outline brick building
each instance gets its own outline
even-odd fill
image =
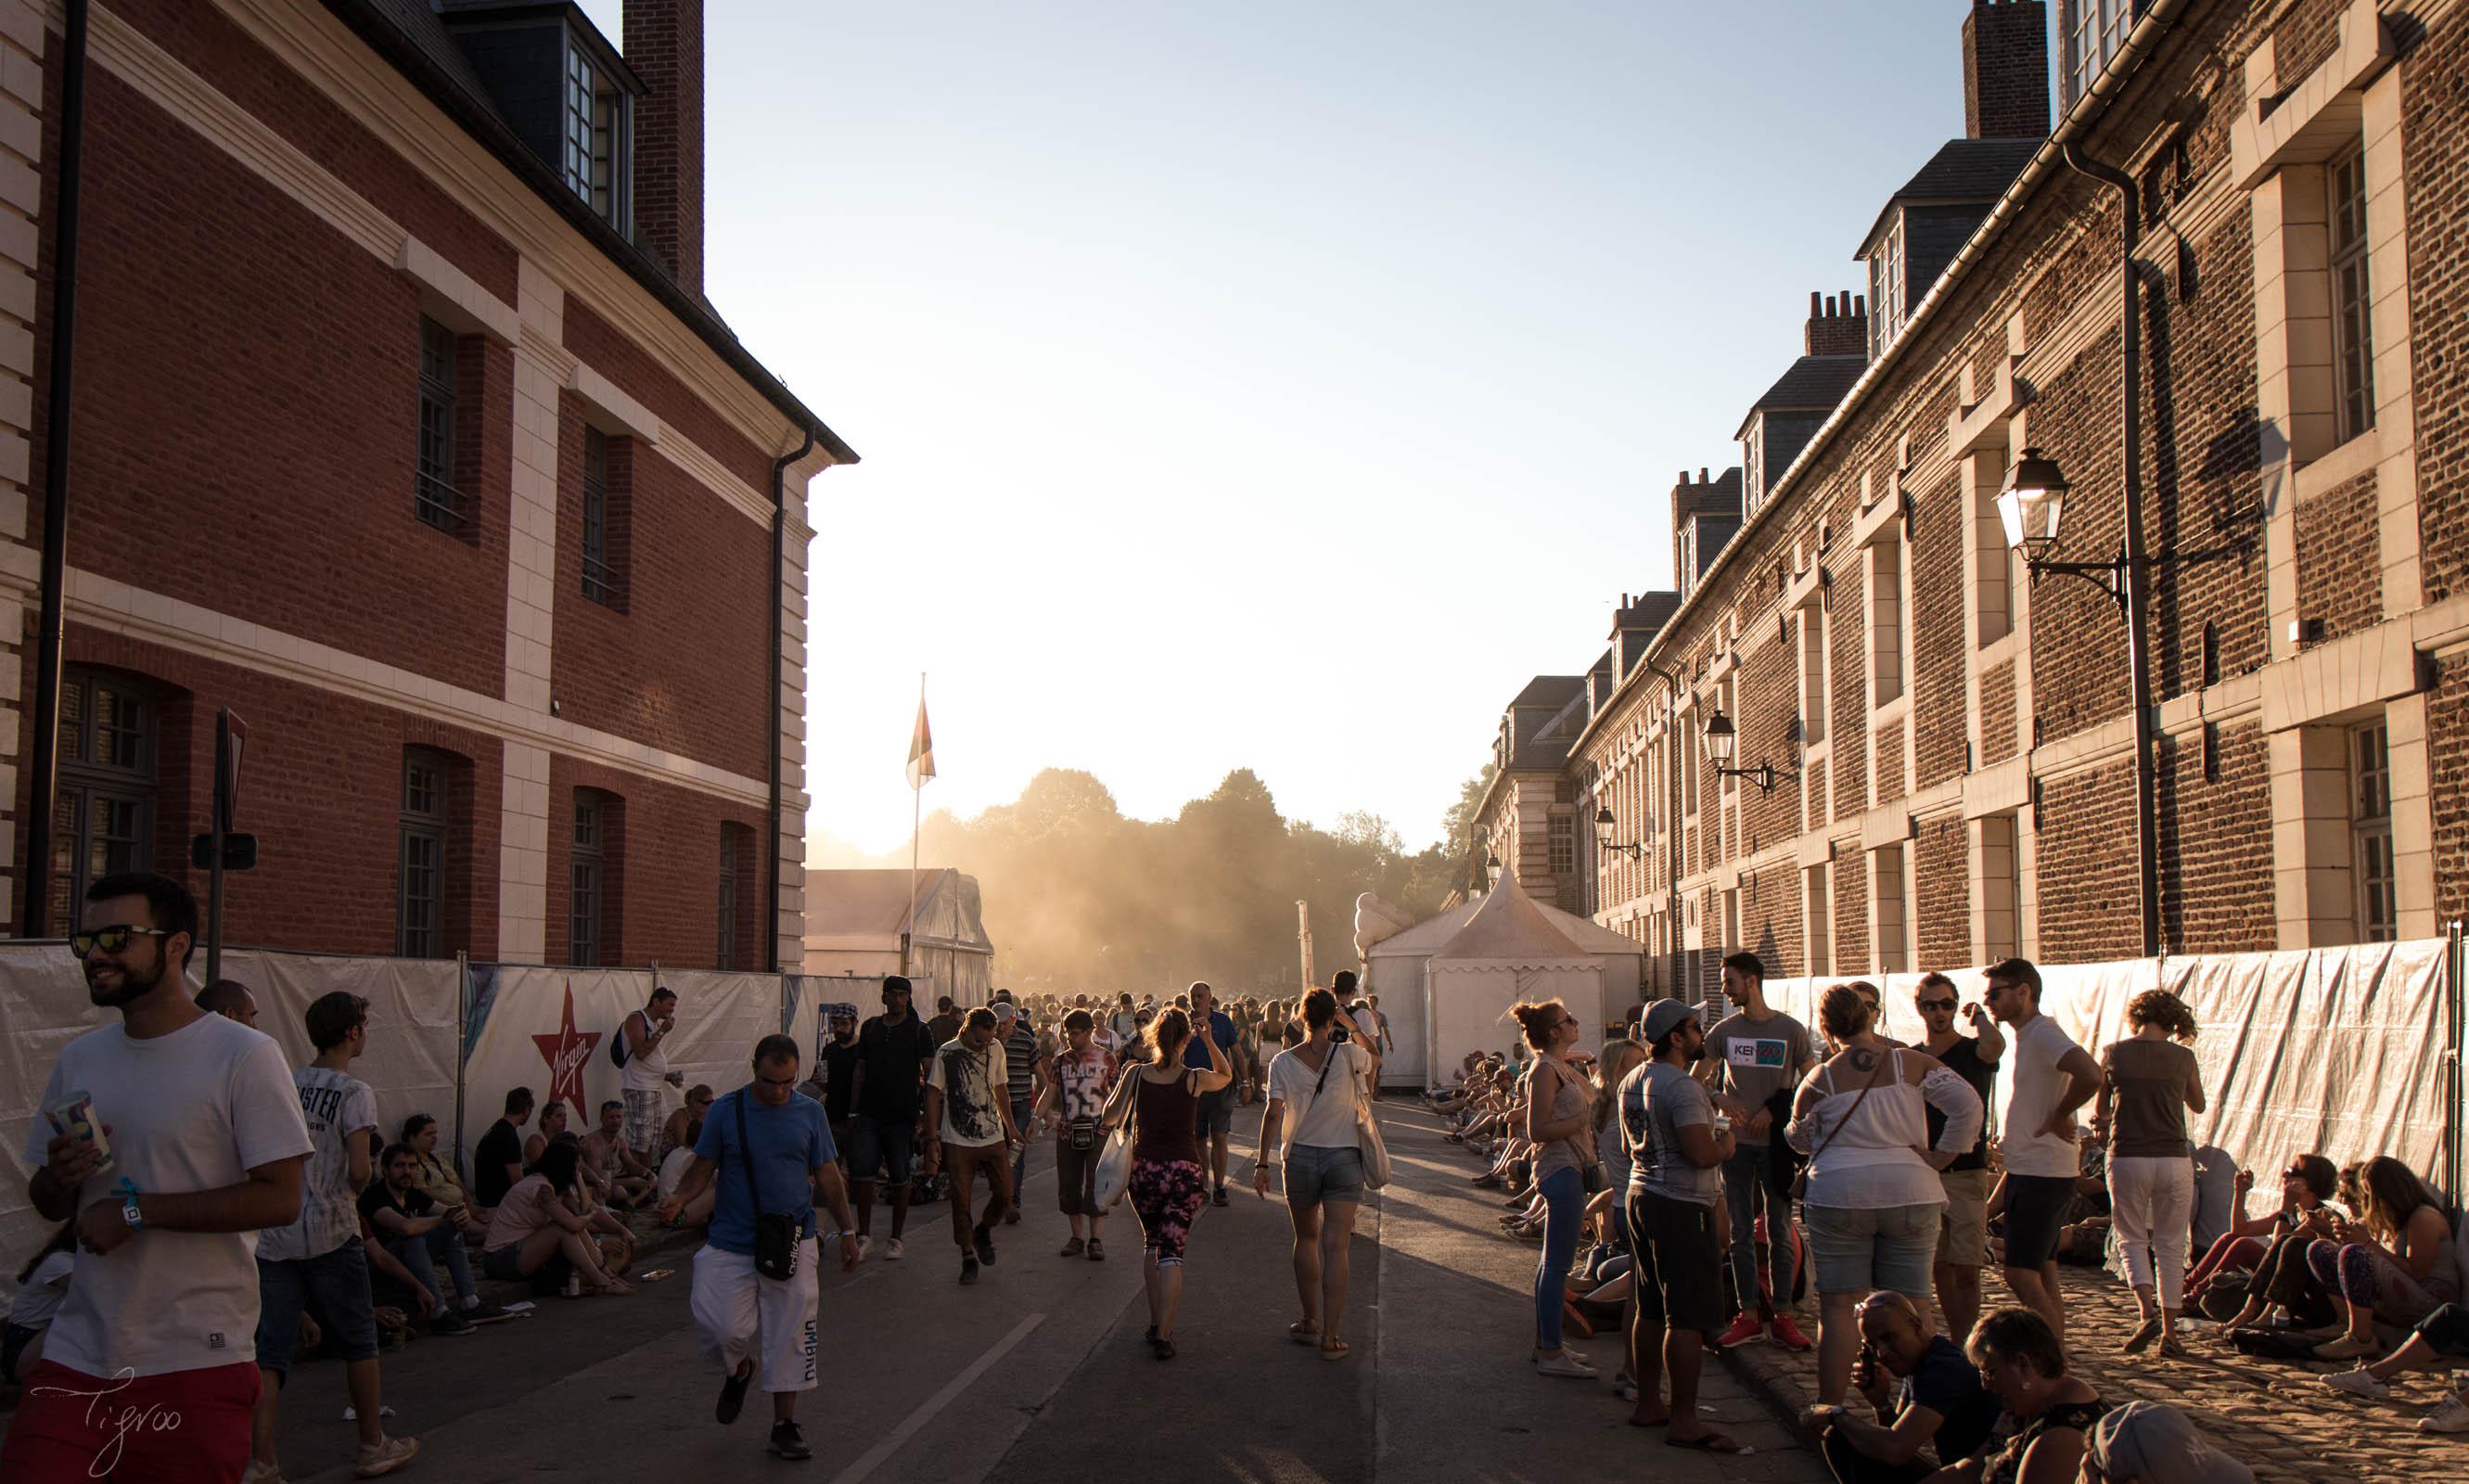
[[[1742,470],[1674,488],[1678,603],[1634,661],[1598,667],[1560,783],[1598,837],[1576,851],[1585,911],[1650,944],[1657,986],[1708,980],[1718,952],[1748,945],[1781,973],[1851,973],[1981,963],[2018,952],[2060,962],[2433,936],[2469,898],[2469,405],[2468,6],[2454,0],[1974,0],[1961,29],[1968,135],[1928,160],[1858,243],[1869,293],[1814,300],[1802,359],[1742,424]],[[2027,559],[2001,523],[2000,492],[2046,486],[2051,468],[2065,486],[2058,543]],[[2120,585],[2141,627],[2149,706],[2137,708]],[[2116,576],[2130,467],[2140,507],[2135,556]],[[2121,264],[2130,195],[2137,263],[2131,341]],[[2124,398],[2132,362],[2135,439],[2130,465]]]
[[[800,951],[802,893],[806,482],[854,454],[741,346],[703,295],[703,0],[628,0],[622,50],[566,4],[411,0],[96,0],[88,19],[81,122],[66,117],[69,39],[37,3],[0,0],[0,543],[15,659],[0,668],[0,745],[12,818],[4,832],[11,930],[58,931],[87,880],[123,866],[183,873],[211,800],[216,712],[229,706],[249,724],[238,824],[261,838],[261,865],[227,885],[229,939],[363,954],[760,969]],[[39,618],[53,387],[67,384],[68,451],[56,803],[37,797],[48,714]],[[55,380],[54,297],[64,198],[79,216],[72,380]]]

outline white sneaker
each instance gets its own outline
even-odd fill
[[[2323,1383],[2328,1387],[2365,1398],[2382,1400],[2389,1396],[2390,1388],[2362,1366],[2348,1371],[2322,1376]]]
[[[905,1258],[904,1244],[902,1239],[894,1237],[886,1239],[884,1256],[886,1261],[899,1261]]]
[[[383,1437],[377,1445],[363,1445],[358,1450],[354,1472],[356,1477],[366,1478],[379,1476],[392,1472],[409,1463],[418,1452],[419,1447],[416,1439],[405,1437]]]
[[[1599,1374],[1594,1368],[1573,1353],[1564,1349],[1558,1354],[1545,1357],[1536,1362],[1537,1373],[1544,1376],[1579,1379],[1593,1379]]]
[[[267,1465],[251,1457],[242,1478],[242,1484],[284,1484],[284,1479],[279,1467]]]
[[[2458,1394],[2448,1397],[2430,1413],[2417,1422],[2418,1430],[2433,1433],[2457,1433],[2469,1432],[2469,1403],[2465,1403]]]
[[[861,1263],[865,1261],[869,1254],[872,1246],[872,1239],[868,1236],[861,1235],[857,1237],[858,1258]]]

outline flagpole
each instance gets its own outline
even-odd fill
[[[902,972],[905,977],[910,971],[914,935],[919,866],[919,848],[922,826],[922,776],[912,767],[912,857],[907,930],[902,937]],[[920,672],[920,707],[922,712],[925,701],[926,673]]]

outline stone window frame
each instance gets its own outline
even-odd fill
[[[59,730],[64,745],[58,750],[55,818],[55,860],[66,846],[67,861],[57,865],[52,884],[53,921],[74,926],[85,890],[99,874],[93,868],[98,804],[127,809],[127,831],[104,835],[107,854],[101,874],[151,869],[162,769],[162,704],[151,685],[115,671],[72,664],[63,668]],[[113,730],[134,739],[127,760],[99,758],[97,751],[105,721],[96,713],[101,693],[107,691],[127,709],[115,711]],[[73,814],[62,828],[58,804],[72,804]],[[108,859],[111,843],[127,846],[118,862]]]
[[[451,327],[424,313],[419,321],[414,515],[423,522],[453,536],[464,535],[470,522],[470,497],[453,483],[458,452],[458,338]]]
[[[1875,363],[1892,344],[1904,326],[1905,249],[1904,217],[1899,208],[1870,261],[1870,360]]]
[[[397,956],[409,959],[436,959],[449,956],[447,920],[450,893],[448,869],[451,848],[453,758],[432,748],[409,747],[404,750],[399,797],[397,899]],[[426,869],[432,888],[424,896],[415,890],[416,872]]]
[[[2399,916],[2394,841],[2388,716],[2381,714],[2346,729],[2345,746],[2349,766],[2351,872],[2355,894],[2357,939],[2362,942],[2397,941]]]
[[[1802,899],[1802,945],[1807,973],[1812,977],[1835,974],[1832,859],[1828,857],[1801,868]]]

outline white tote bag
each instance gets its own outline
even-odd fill
[[[1358,1146],[1364,1168],[1367,1187],[1375,1190],[1383,1189],[1391,1179],[1391,1162],[1373,1109],[1367,1077],[1359,1075],[1353,1078],[1356,1094],[1355,1112]]]
[[[1099,1157],[1094,1178],[1094,1198],[1099,1213],[1111,1210],[1126,1194],[1131,1165],[1132,1117],[1126,1116],[1121,1125],[1111,1131]],[[1114,1097],[1119,1101],[1137,1097],[1131,1085],[1139,1075],[1135,1067],[1126,1073]],[[1106,1112],[1110,1117],[1115,1110],[1110,1106]]]

